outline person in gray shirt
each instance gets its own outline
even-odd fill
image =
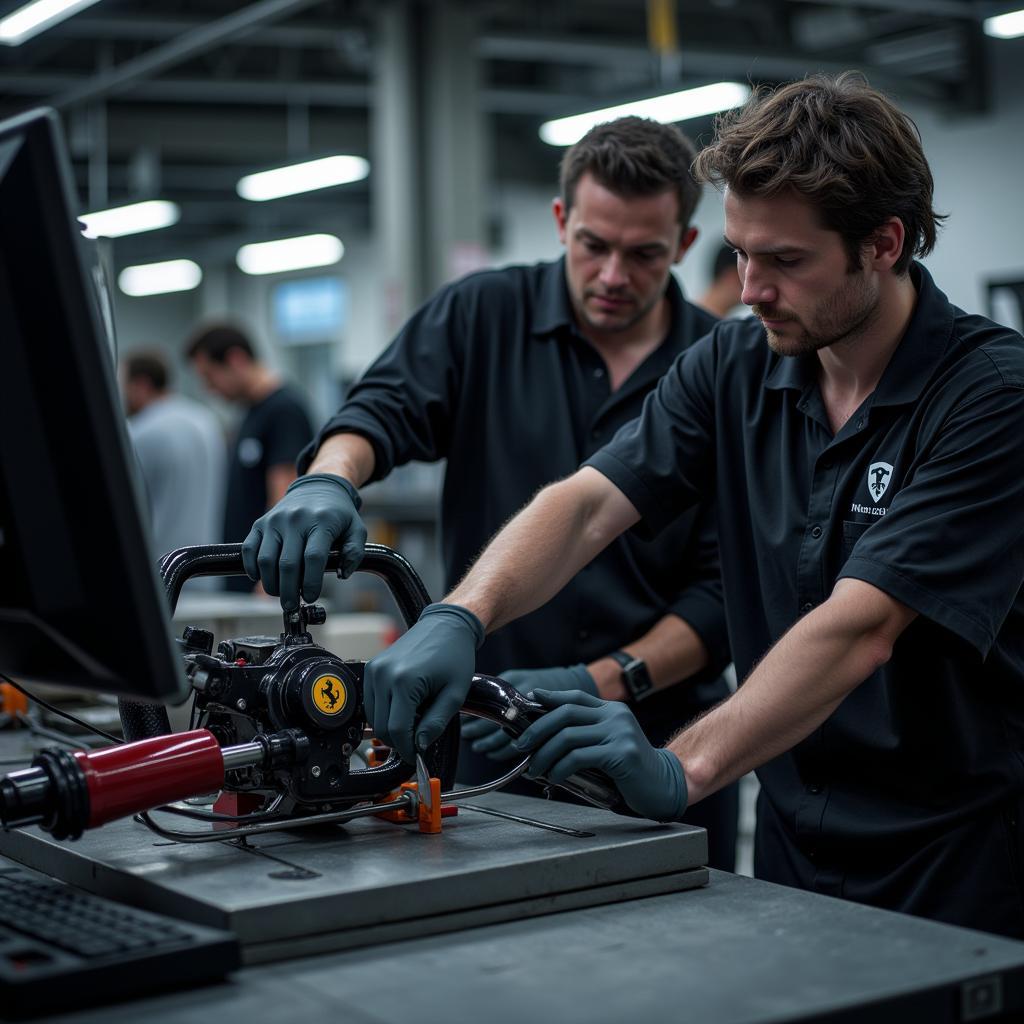
[[[154,559],[178,547],[219,542],[223,509],[226,454],[224,438],[218,420],[208,408],[169,389],[170,373],[166,359],[155,351],[129,353],[122,362],[122,385],[130,435],[142,473],[149,507]],[[193,583],[211,583],[204,579]]]

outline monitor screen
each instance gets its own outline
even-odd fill
[[[348,298],[345,282],[336,277],[316,277],[286,281],[275,286],[272,293],[272,319],[276,335],[283,343],[299,343],[313,341],[328,341],[338,337],[348,319]]]
[[[172,638],[163,587],[149,555],[137,477],[130,456],[113,361],[75,215],[78,210],[57,114],[42,109],[0,124],[0,558],[0,670],[20,681],[47,681],[156,701],[180,701],[188,690]]]

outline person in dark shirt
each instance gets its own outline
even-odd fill
[[[278,375],[256,358],[251,342],[239,328],[229,324],[216,324],[203,327],[186,345],[187,356],[197,374],[212,392],[244,408],[245,412],[236,434],[229,457],[223,524],[223,541],[238,542],[246,536],[253,521],[281,498],[296,475],[294,465],[299,452],[310,442],[313,432],[303,399],[294,389],[282,383]],[[252,591],[252,583],[244,577],[230,577],[225,580],[227,590]]]
[[[667,821],[752,768],[761,778],[754,867],[761,878],[939,920],[1024,938],[1024,393],[1024,341],[1018,333],[953,306],[915,258],[932,250],[940,218],[932,208],[932,175],[912,121],[857,74],[815,77],[759,94],[720,121],[716,140],[696,160],[697,175],[725,186],[725,235],[737,254],[744,299],[757,316],[723,322],[675,361],[634,421],[568,479],[546,489],[497,536],[455,591],[365,669],[364,696],[377,733],[402,750],[432,742],[467,686],[482,635],[540,606],[620,533],[656,534],[692,504],[715,492],[726,606],[740,689],[664,747],[653,747],[627,708],[581,693],[534,692],[550,710],[514,744],[531,755],[530,771],[556,781],[586,767],[606,772],[636,815]]]
[[[477,273],[444,288],[413,316],[300,459],[301,476],[278,507],[257,522],[245,546],[248,570],[288,607],[316,597],[328,546],[341,544],[348,570],[357,563],[366,534],[357,518],[355,486],[378,479],[406,461],[447,459],[441,510],[442,547],[448,587],[460,578],[490,536],[544,485],[567,475],[640,412],[644,401],[675,357],[712,328],[715,319],[686,301],[671,271],[697,237],[690,221],[700,193],[688,170],[695,153],[678,129],[637,118],[624,118],[595,128],[566,153],[553,217],[566,254],[558,261]],[[711,502],[702,502],[657,539],[619,538],[547,608],[495,634],[480,651],[480,669],[502,675],[524,692],[538,685],[582,689],[632,706],[652,740],[659,743],[729,694],[720,674],[729,659]],[[478,782],[500,773],[492,759],[514,756],[503,732],[480,723],[470,723],[459,757],[459,779]],[[708,828],[712,865],[731,869],[735,858],[736,792],[730,787],[687,819]]]

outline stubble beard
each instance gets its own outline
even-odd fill
[[[879,300],[877,293],[872,293],[864,281],[851,286],[840,287],[819,306],[810,327],[804,327],[801,333],[794,337],[781,335],[765,325],[767,340],[772,351],[782,356],[795,357],[807,355],[836,344],[855,342],[876,322]],[[763,319],[763,307],[753,306],[753,312]]]

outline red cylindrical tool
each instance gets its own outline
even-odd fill
[[[123,816],[191,796],[217,790],[223,785],[224,767],[221,749],[212,733],[204,729],[151,738],[92,752],[78,751],[73,755],[85,777],[89,796],[88,827],[94,827]]]

